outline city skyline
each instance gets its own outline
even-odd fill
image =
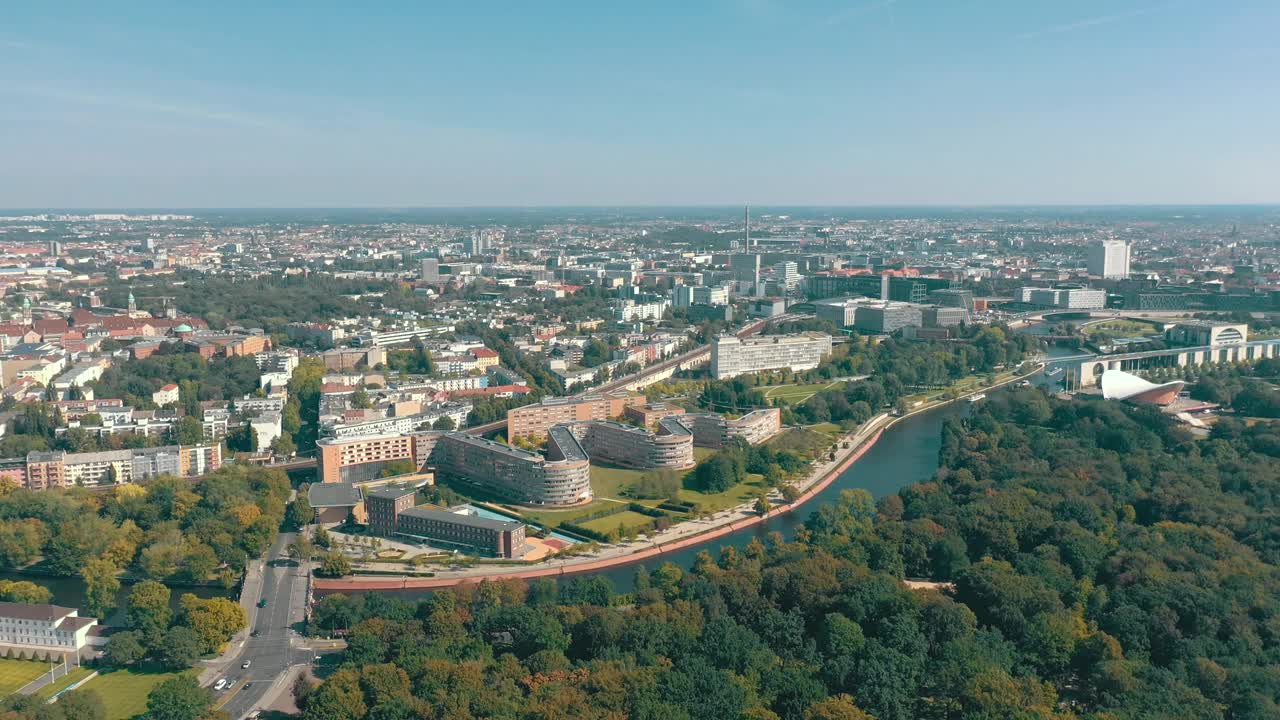
[[[922,206],[1266,204],[1280,201],[1274,170],[1280,153],[1269,129],[1280,124],[1280,103],[1261,92],[1280,65],[1280,52],[1267,35],[1280,10],[1264,2],[1078,3],[1068,7],[1026,7],[1010,2],[960,7],[922,0],[804,5],[742,0],[680,10],[674,5],[647,5],[644,13],[575,3],[537,11],[514,5],[488,11],[386,6],[376,13],[334,8],[307,11],[232,5],[204,10],[153,5],[16,8],[0,35],[0,145],[9,166],[0,176],[0,206],[245,208],[818,205],[850,207]]]

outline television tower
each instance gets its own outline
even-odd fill
[[[743,247],[748,256],[752,260],[753,266],[753,284],[751,290],[753,296],[760,296],[760,276],[759,257],[754,254],[750,236],[750,209],[748,204],[744,208],[744,240]]]

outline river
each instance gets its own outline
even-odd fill
[[[830,485],[796,511],[771,518],[767,521],[725,536],[655,559],[657,563],[672,562],[684,568],[690,567],[698,552],[709,550],[714,555],[724,546],[744,547],[754,538],[763,539],[772,532],[780,532],[786,540],[793,537],[796,529],[820,504],[835,501],[843,490],[864,489],[877,498],[894,492],[912,483],[928,480],[938,469],[942,425],[948,419],[967,416],[972,404],[959,401],[902,419],[886,430],[875,445],[869,449]],[[630,592],[633,588],[637,564],[624,564],[598,572],[611,580],[617,592]],[[1049,375],[1040,372],[1031,380],[1034,384],[1052,390],[1059,390],[1064,373]],[[1081,354],[1079,350],[1054,346],[1045,349],[1048,360],[1046,371],[1055,369],[1054,359]],[[423,590],[385,591],[406,600],[424,596],[431,592]],[[1041,323],[1019,330],[1031,334],[1045,334],[1048,328]],[[651,571],[656,565],[645,565]]]
[[[889,427],[876,443],[826,488],[800,508],[738,532],[666,556],[659,562],[673,562],[682,567],[689,567],[697,553],[709,549],[714,555],[724,546],[744,547],[754,538],[762,538],[775,531],[790,539],[799,525],[821,504],[835,501],[843,490],[864,489],[877,498],[895,492],[912,483],[928,480],[938,470],[942,424],[949,419],[967,416],[971,407],[969,402],[959,401],[906,418]],[[624,565],[601,571],[620,592],[629,592],[634,586],[635,565]],[[1046,349],[1048,360],[1047,371],[1054,369],[1053,358],[1078,355],[1080,350],[1051,346]],[[1052,389],[1059,388],[1063,372],[1050,377],[1041,372],[1032,380],[1036,385]],[[1043,334],[1047,328],[1037,323],[1022,330],[1031,334]]]

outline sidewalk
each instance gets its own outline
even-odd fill
[[[266,561],[260,559],[251,561],[247,567],[238,604],[246,613],[247,623],[244,629],[231,638],[219,656],[200,662],[205,667],[200,673],[198,681],[202,686],[214,683],[219,677],[223,676],[239,655],[255,625],[257,614],[257,598],[261,595]]]
[[[62,678],[72,670],[80,665],[73,665],[68,667],[64,658],[64,661],[40,676],[31,681],[16,691],[16,694],[23,695],[30,695]]]

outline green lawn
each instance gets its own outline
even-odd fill
[[[673,471],[639,470],[591,464],[591,482],[593,492],[597,498],[630,501],[630,498],[624,496],[624,491],[636,483],[644,475],[663,475],[681,477],[688,471]]]
[[[823,423],[817,423],[806,427],[809,431],[833,435],[839,435],[844,432],[839,424],[828,422]]]
[[[15,692],[50,669],[50,664],[45,662],[13,659],[1,659],[0,664],[0,697],[7,697]]]
[[[1154,333],[1156,326],[1152,323],[1123,319],[1116,319],[1089,325],[1083,328],[1083,332],[1087,335],[1091,335],[1104,332],[1113,336],[1140,336]]]
[[[776,450],[790,450],[805,456],[817,453],[831,445],[833,440],[830,434],[807,428],[791,428],[769,440],[768,445]]]
[[[590,504],[561,510],[537,509],[508,505],[503,506],[509,510],[517,513],[524,519],[551,527],[557,527],[564,522],[572,522],[577,518],[600,510],[608,506],[614,506],[628,501],[622,500],[595,499]]]
[[[766,398],[773,399],[778,398],[787,400],[791,404],[801,404],[820,391],[842,387],[844,382],[838,382],[801,385],[784,385],[763,387],[758,389],[763,390]]]
[[[91,674],[92,670],[83,666],[72,669],[69,673],[50,685],[46,685],[34,694],[38,697],[47,700],[59,692],[81,680]]]
[[[953,397],[983,389],[989,384],[987,380],[989,374],[972,374],[958,380],[946,387],[912,395],[906,398],[913,408],[915,402],[931,401],[945,399],[948,394]],[[1017,375],[1017,371],[1005,371],[992,374],[995,383],[1000,383],[1010,379]]]
[[[132,669],[104,671],[81,687],[91,689],[98,693],[107,709],[107,720],[129,720],[143,714],[146,710],[147,696],[156,685],[181,674],[176,672],[149,672]],[[195,669],[183,672],[198,674]]]
[[[687,489],[679,490],[679,500],[695,503],[703,510],[709,512],[718,512],[753,500],[760,492],[768,489],[760,475],[750,474],[746,482],[738,484],[721,493],[704,493]]]
[[[604,533],[617,529],[621,526],[629,529],[643,526],[651,522],[654,518],[629,510],[623,512],[581,523],[582,526],[594,531]]]

